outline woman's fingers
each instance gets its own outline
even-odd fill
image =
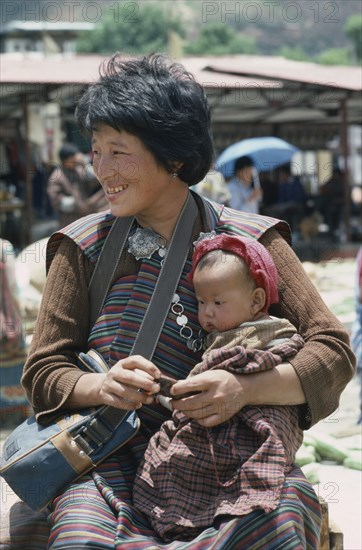
[[[138,408],[144,404],[149,404],[153,402],[153,395],[159,391],[160,385],[154,380],[160,376],[160,372],[154,364],[140,356],[132,356],[120,361],[109,370],[104,380],[101,390],[102,396],[106,404],[120,408],[132,410]]]
[[[161,375],[160,370],[150,361],[139,355],[133,355],[135,356],[130,356],[118,362],[115,366],[121,365],[123,369],[128,370],[133,370],[142,371],[150,375],[154,379],[158,379]]]
[[[221,369],[217,369],[205,372],[176,383],[172,388],[171,393],[179,399],[172,399],[172,407],[181,411],[189,417],[195,419],[202,425],[210,427],[215,426],[227,420],[237,413],[246,403],[243,395],[240,377]],[[191,396],[182,398],[182,394],[196,391],[201,393]]]
[[[191,397],[200,397],[200,392],[204,392],[208,390],[210,385],[208,380],[202,375],[191,376],[191,377],[177,382],[172,386],[171,393],[173,397],[177,398],[182,399],[185,394],[195,394]],[[193,404],[197,401],[190,398],[188,403]]]
[[[118,362],[109,372],[110,375],[121,384],[125,384],[149,393],[155,393],[159,390],[159,386],[156,381],[161,375],[159,369],[150,361],[140,356],[131,356]]]

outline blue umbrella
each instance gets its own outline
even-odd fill
[[[256,168],[259,172],[268,171],[289,162],[294,154],[299,151],[299,149],[285,141],[275,137],[260,137],[242,140],[226,148],[216,161],[216,169],[222,173],[227,178],[234,176],[234,170],[235,162],[239,157],[247,156],[252,159]]]

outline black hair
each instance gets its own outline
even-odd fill
[[[77,146],[71,143],[65,143],[61,148],[59,151],[59,157],[62,162],[75,155],[79,152],[79,150]]]
[[[101,67],[98,81],[90,85],[78,102],[75,115],[82,130],[90,133],[103,123],[118,131],[125,131],[138,137],[153,155],[158,163],[171,173],[175,171],[175,163],[182,163],[182,167],[177,171],[180,178],[189,185],[194,185],[203,179],[210,168],[214,154],[209,105],[203,88],[181,64],[173,62],[166,55],[154,54],[125,60],[118,52]]]
[[[277,168],[277,172],[288,175],[289,177],[291,174],[291,163],[285,163]]]
[[[235,173],[239,170],[243,169],[247,167],[253,167],[254,165],[254,163],[250,156],[242,156],[237,159],[235,163],[234,170]]]

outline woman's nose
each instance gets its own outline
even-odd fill
[[[97,160],[94,164],[94,169],[97,176],[100,180],[104,180],[108,178],[112,178],[112,180],[116,180],[117,170],[116,164],[107,157],[102,155]]]

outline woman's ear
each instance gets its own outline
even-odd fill
[[[251,299],[251,310],[253,315],[255,315],[260,312],[264,308],[266,301],[266,295],[265,290],[261,287],[257,287],[253,292]]]

